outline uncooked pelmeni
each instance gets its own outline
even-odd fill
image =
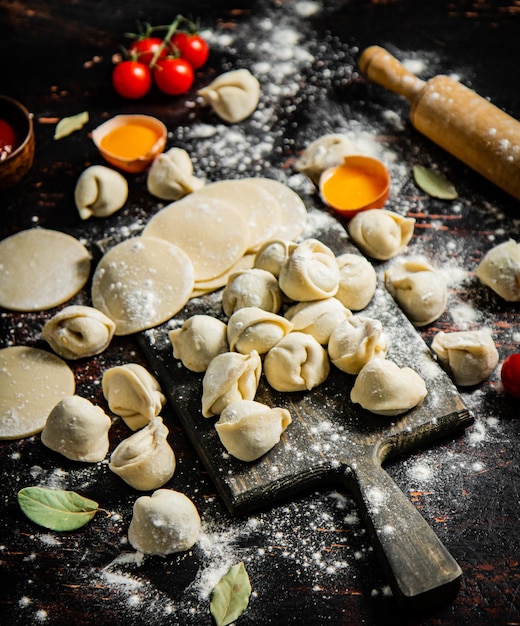
[[[427,389],[424,381],[416,371],[408,367],[400,367],[392,361],[376,358],[369,361],[360,371],[356,379],[350,395],[352,402],[358,403],[365,409],[376,414],[391,416],[402,414],[420,404],[427,395]]]
[[[248,354],[255,350],[261,355],[266,353],[288,333],[293,329],[293,324],[286,318],[256,307],[246,307],[238,310],[230,317],[227,327],[227,337],[230,351],[236,351],[243,354]]]
[[[142,491],[156,489],[166,484],[174,474],[176,466],[175,454],[167,439],[169,431],[163,422],[162,417],[157,416],[148,425],[133,434],[119,443],[110,456],[109,469],[134,488]]]
[[[481,283],[489,287],[502,298],[507,301],[516,302],[520,301],[520,244],[510,238],[509,240],[498,245],[488,251],[483,258],[477,268],[477,275]]]
[[[178,200],[187,195],[203,187],[205,182],[193,175],[193,165],[190,157],[187,151],[180,148],[174,147],[155,158],[148,172],[147,179],[147,189],[154,196],[163,200]]]
[[[258,251],[255,256],[254,265],[255,268],[264,270],[269,272],[278,278],[282,267],[286,262],[291,254],[297,246],[296,242],[284,240],[273,240],[265,243]]]
[[[432,342],[432,349],[437,355],[440,362],[451,375],[455,383],[460,386],[469,386],[476,385],[487,379],[498,363],[499,357],[495,344],[489,332],[482,330],[462,331],[448,333],[440,332],[435,335]]]
[[[371,263],[365,258],[358,254],[346,253],[336,257],[340,273],[339,287],[335,297],[342,302],[344,306],[353,311],[359,311],[365,308],[371,301],[375,293],[377,286],[377,275],[375,270]]]
[[[184,366],[188,369],[195,372],[204,372],[213,358],[219,354],[229,351],[227,336],[227,328],[225,323],[209,315],[193,315],[185,321],[180,328],[172,329],[168,334],[173,347],[174,358],[181,360]]]
[[[262,370],[262,364],[260,356],[255,350],[246,355],[234,352],[229,352],[218,355],[210,363],[204,375],[203,382],[202,407],[202,416],[207,417],[218,415],[231,403],[240,400],[253,400],[256,394]]]
[[[64,397],[51,411],[41,434],[41,440],[44,445],[69,459],[84,462],[101,462],[109,451],[109,441],[108,434],[111,424],[111,420],[101,408],[95,405],[85,398],[75,395]]]
[[[124,206],[128,196],[128,183],[122,174],[112,169],[102,165],[93,165],[84,170],[77,180],[74,196],[77,209],[82,220],[86,220],[92,216],[97,217],[106,217],[113,214]]]
[[[403,217],[391,211],[383,209],[372,209],[360,212],[353,217],[348,224],[348,232],[355,243],[363,252],[372,258],[379,260],[387,260],[402,252],[411,239],[414,231],[415,219]]]
[[[241,308],[250,307],[257,307],[273,313],[278,313],[281,307],[283,295],[276,277],[266,270],[254,268],[236,272],[229,277],[227,284],[222,293],[222,306],[224,312],[228,317]]]
[[[133,513],[128,532],[128,540],[134,549],[144,554],[164,556],[173,553],[182,552],[191,548],[197,541],[200,535],[201,521],[196,507],[188,497],[177,491],[166,489],[159,489],[150,496],[140,496],[134,504]]]
[[[307,176],[317,185],[321,174],[327,169],[342,164],[345,156],[351,155],[355,153],[355,147],[346,135],[338,133],[329,133],[320,137],[308,145],[295,163],[295,169]]]
[[[224,410],[215,426],[220,439],[229,454],[240,460],[248,462],[256,460],[273,448],[280,440],[281,435],[292,421],[288,410],[279,407],[271,408],[264,404],[254,401],[241,400],[228,405]]]
[[[54,352],[63,358],[72,360],[91,356],[99,354],[107,348],[115,332],[115,323],[102,312],[92,307],[77,305],[71,305],[63,309],[45,323],[42,330],[42,338],[50,345]]]
[[[324,299],[335,295],[339,286],[339,269],[334,254],[331,249],[317,239],[310,238],[298,244],[281,269],[279,277],[279,283],[280,287],[287,297],[295,301],[306,301]]]
[[[446,285],[439,273],[426,261],[419,259],[415,260],[410,259],[397,262],[385,272],[385,286],[407,316],[416,327],[424,326],[438,319],[443,313],[446,307],[448,294]]]
[[[371,358],[385,358],[388,348],[388,338],[384,332],[380,320],[357,315],[345,320],[334,329],[330,337],[328,348],[329,357],[334,365],[346,373],[356,375]]]
[[[312,390],[326,380],[330,370],[330,362],[326,351],[313,336],[306,333],[292,332],[287,335],[274,347],[267,354],[264,361],[264,373],[269,384],[278,391],[286,392]]]
[[[103,393],[111,411],[122,418],[132,430],[136,430],[148,424],[154,417],[158,416],[166,400],[156,379],[142,366],[136,363],[130,363],[110,368],[104,372],[102,380]]]
[[[313,336],[320,344],[325,345],[329,342],[330,336],[335,327],[352,315],[351,311],[344,306],[338,299],[333,297],[322,300],[301,302],[289,307],[284,316],[293,323],[294,331],[307,333]]]
[[[239,69],[223,73],[198,92],[205,102],[209,104],[218,116],[229,123],[237,123],[249,117],[255,110],[258,104],[260,96],[260,82],[246,69]]]

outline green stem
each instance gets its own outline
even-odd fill
[[[185,19],[182,15],[177,15],[173,22],[170,25],[167,32],[162,41],[161,44],[156,51],[150,63],[150,67],[154,67],[158,58],[159,58],[163,51],[168,45],[171,38],[177,29],[181,21]]]

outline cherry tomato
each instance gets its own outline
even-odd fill
[[[199,34],[191,34],[182,32],[178,32],[172,37],[171,42],[178,50],[182,58],[183,58],[191,64],[194,69],[197,69],[203,66],[207,61],[209,54],[209,45]]]
[[[144,96],[150,90],[152,83],[152,77],[150,68],[146,65],[138,61],[128,60],[124,60],[117,64],[114,69],[112,75],[112,83],[115,90],[120,96],[129,99],[138,99]]]
[[[162,40],[160,38],[152,37],[144,37],[133,42],[128,49],[131,55],[135,55],[136,60],[149,66],[155,54],[162,44]],[[169,50],[164,46],[159,55],[160,57],[164,57],[168,56]]]
[[[178,95],[187,92],[193,83],[194,79],[194,72],[192,67],[185,59],[169,57],[158,60],[153,70],[154,79],[159,89],[165,93],[171,95]]]
[[[501,370],[501,379],[506,392],[515,397],[520,399],[520,353],[515,353],[508,356],[504,361]]]

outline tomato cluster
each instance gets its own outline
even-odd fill
[[[520,353],[515,353],[508,356],[504,361],[501,368],[501,379],[506,392],[514,397],[520,398]]]
[[[112,83],[115,90],[120,96],[129,99],[139,99],[148,93],[154,83],[164,93],[171,95],[179,95],[188,91],[192,85],[195,77],[195,71],[205,64],[209,56],[209,46],[206,40],[197,32],[194,23],[178,15],[169,27],[148,27],[146,32],[136,37],[129,47],[127,56],[115,66],[112,75]],[[167,33],[162,39],[153,35],[157,30],[167,28]],[[189,30],[177,30],[181,24],[186,24]]]

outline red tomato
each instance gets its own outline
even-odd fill
[[[17,147],[17,139],[16,134],[13,128],[6,120],[0,119],[0,161],[5,160]]]
[[[150,68],[146,65],[138,61],[126,60],[117,64],[113,70],[112,79],[112,83],[115,90],[120,96],[129,99],[138,99],[144,96],[150,90],[152,83],[152,77]]]
[[[193,83],[194,79],[194,72],[192,67],[185,59],[168,57],[158,60],[153,72],[154,79],[159,89],[165,93],[171,95],[178,95],[187,92]]]
[[[209,48],[208,44],[200,35],[178,32],[172,37],[171,42],[178,50],[182,58],[183,58],[191,64],[194,69],[197,69],[203,66],[207,61],[209,54]]]
[[[517,398],[520,398],[520,353],[516,353],[508,356],[504,361],[501,370],[501,377],[503,385],[507,393]]]
[[[160,38],[152,37],[144,37],[146,38],[139,39],[133,42],[128,49],[131,54],[136,56],[136,60],[149,66],[155,54],[162,44],[162,40]],[[159,55],[161,57],[166,57],[170,51],[164,46]]]

